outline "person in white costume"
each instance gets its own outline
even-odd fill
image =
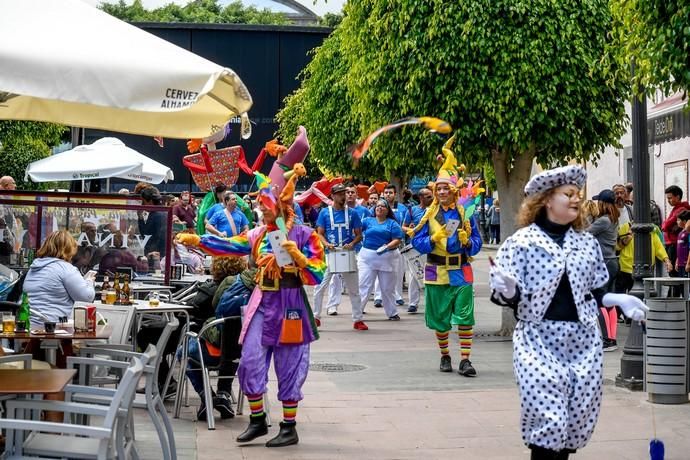
[[[333,274],[328,290],[327,311],[329,315],[337,315],[337,307],[341,304],[342,298],[342,278],[340,274]],[[361,221],[367,217],[371,217],[372,215],[368,208],[357,203],[357,193],[355,183],[349,182],[345,184],[346,189],[345,196],[345,204],[357,213]],[[361,246],[361,241],[355,245],[355,251],[359,253]]]
[[[387,203],[392,212],[392,216],[401,227],[404,225],[409,214],[409,208],[405,205],[397,201],[397,187],[393,184],[387,184],[384,189],[383,198]],[[394,295],[396,305],[401,306],[405,304],[402,296],[404,275],[406,267],[406,264],[400,251],[396,251],[397,256],[394,261],[394,265],[393,269],[396,275],[396,281],[394,285]],[[380,282],[376,282],[374,287],[375,293],[375,298],[374,305],[378,308],[382,308],[382,294]]]
[[[365,218],[362,225],[363,235],[363,246],[359,254],[358,265],[360,280],[359,290],[362,308],[364,308],[377,277],[381,289],[382,305],[389,320],[400,321],[395,300],[395,285],[397,281],[396,269],[400,255],[398,249],[403,237],[403,232],[386,200],[379,200],[375,208],[375,217]]]
[[[345,196],[346,186],[336,183],[331,192],[333,204],[321,210],[317,220],[317,231],[327,251],[333,251],[338,248],[354,252],[356,245],[362,240],[362,224],[358,214],[345,203]],[[363,314],[359,296],[359,280],[357,271],[335,274],[332,266],[328,266],[321,283],[316,287],[313,308],[314,316],[317,326],[321,326],[321,312],[324,296],[334,275],[341,276],[347,286],[352,308],[353,329],[358,330],[368,330],[367,326],[363,320]]]
[[[562,460],[587,444],[594,430],[600,409],[602,394],[603,350],[597,320],[598,300],[607,306],[619,305],[625,314],[635,320],[644,320],[648,308],[637,298],[629,295],[606,293],[608,274],[600,248],[595,238],[584,230],[585,222],[582,210],[581,189],[586,181],[586,171],[580,166],[572,165],[546,171],[532,178],[525,187],[525,198],[517,217],[519,229],[502,244],[490,271],[491,299],[497,304],[513,308],[518,319],[513,338],[513,364],[521,401],[521,427],[523,440],[531,450],[531,460],[553,459]]]

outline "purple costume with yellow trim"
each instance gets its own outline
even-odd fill
[[[326,268],[323,246],[316,233],[309,226],[295,225],[289,230],[288,239],[294,242],[307,259],[307,265],[303,268],[288,266],[281,269],[282,278],[278,281],[266,278],[257,284],[246,307],[240,341],[243,345],[238,375],[243,392],[249,395],[264,394],[266,389],[270,359],[272,355],[278,382],[278,400],[283,401],[298,401],[303,399],[301,388],[307,377],[309,364],[309,344],[319,337],[303,285],[319,285]],[[264,225],[228,239],[207,235],[201,237],[200,247],[210,254],[217,256],[240,256],[251,255],[255,261],[264,255],[273,253],[267,234],[271,230]],[[281,331],[288,311],[302,320],[302,343],[281,343]]]

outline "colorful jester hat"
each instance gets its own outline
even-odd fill
[[[291,229],[294,222],[295,214],[293,207],[295,187],[298,178],[306,176],[306,169],[302,163],[295,163],[292,169],[284,173],[285,182],[282,188],[278,185],[274,185],[271,179],[259,172],[254,172],[258,189],[257,196],[258,202],[271,211],[276,217],[276,224],[278,228],[286,233]]]
[[[442,154],[437,156],[438,161],[444,161],[439,170],[436,183],[445,183],[449,185],[453,193],[457,194],[458,187],[463,186],[463,181],[461,174],[465,169],[464,165],[458,165],[455,155],[451,149],[455,139],[455,135],[452,135],[444,145],[442,149]]]
[[[481,181],[466,180],[461,176],[465,169],[465,165],[458,163],[454,153],[451,149],[455,140],[455,134],[445,143],[442,149],[442,153],[436,159],[443,162],[438,173],[435,184],[445,183],[449,185],[452,192],[456,199],[456,205],[462,218],[470,217],[474,214],[476,207],[480,201],[480,194],[485,191],[481,186]],[[427,209],[419,224],[409,232],[410,236],[419,231],[423,227],[430,217],[435,216],[440,206],[436,192],[434,189],[434,201]]]

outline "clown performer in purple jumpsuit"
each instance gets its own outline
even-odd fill
[[[245,443],[268,433],[263,395],[266,391],[271,355],[278,381],[278,398],[283,404],[283,420],[280,424],[280,433],[266,443],[266,447],[281,447],[299,443],[295,419],[299,400],[303,399],[302,387],[306,379],[309,367],[310,343],[319,337],[303,285],[319,285],[326,269],[324,250],[318,235],[308,226],[293,224],[292,196],[275,198],[267,185],[258,196],[260,210],[263,214],[264,224],[234,237],[223,238],[212,235],[179,235],[178,239],[185,244],[197,246],[210,255],[249,256],[250,262],[258,267],[257,284],[246,307],[240,341],[243,345],[238,374],[241,387],[249,402],[251,414],[248,428],[237,437],[237,442]],[[279,267],[269,239],[279,229],[287,232],[287,238],[279,245],[292,257],[292,263]],[[263,175],[262,180],[271,182]]]

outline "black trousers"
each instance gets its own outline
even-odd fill
[[[180,314],[178,317],[180,324],[178,328],[172,332],[164,350],[160,352],[164,355],[159,368],[158,379],[159,390],[163,393],[165,380],[170,369],[169,363],[174,359],[174,355],[176,351],[180,336],[186,322],[186,317]],[[137,334],[137,345],[141,351],[145,350],[149,344],[157,344],[164,326],[158,327],[142,327]]]

